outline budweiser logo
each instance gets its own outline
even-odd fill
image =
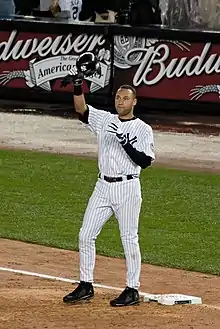
[[[92,52],[97,51],[99,59],[101,63],[102,73],[101,77],[94,77],[86,79],[91,82],[90,91],[94,92],[101,88],[105,87],[109,84],[111,71],[111,64],[110,47],[106,39],[103,35],[89,34],[81,34],[76,36],[71,33],[67,35],[50,36],[40,35],[37,37],[24,40],[20,39],[19,33],[15,30],[9,35],[8,39],[0,42],[0,61],[7,62],[6,67],[10,61],[28,60],[26,69],[21,69],[17,65],[17,70],[6,70],[2,64],[3,71],[0,74],[0,84],[5,85],[15,79],[25,79],[27,86],[31,88],[36,86],[51,92],[51,85],[50,81],[64,77],[75,64],[77,57],[82,53],[88,51]],[[212,45],[209,43],[204,44],[202,49],[193,56],[191,50],[195,46],[183,41],[174,41],[140,38],[128,36],[115,36],[114,41],[114,60],[115,70],[119,69],[124,70],[135,68],[132,72],[133,84],[136,88],[141,85],[152,86],[156,88],[159,83],[165,79],[168,81],[175,78],[192,77],[217,74],[220,74],[220,58],[219,53],[213,53]],[[193,84],[190,90],[186,88],[188,97],[196,100],[200,98],[205,94],[211,92],[220,94],[220,85],[213,84],[196,86]],[[178,47],[181,51],[177,57],[174,47]]]
[[[219,54],[210,54],[211,47],[211,43],[206,43],[200,55],[189,58],[185,57],[177,58],[173,58],[169,61],[171,54],[170,46],[167,44],[160,44],[151,46],[147,48],[135,48],[127,51],[124,58],[125,62],[130,67],[137,66],[137,69],[133,79],[133,83],[136,87],[143,83],[149,86],[155,85],[165,78],[169,79],[178,78],[185,76],[189,77],[194,75],[198,76],[204,74],[204,73],[209,75],[215,73],[220,73],[220,58]]]
[[[42,39],[38,38],[34,38],[26,40],[20,40],[16,41],[17,35],[17,31],[13,31],[7,41],[0,42],[0,59],[1,61],[29,59],[29,62],[26,70],[3,71],[0,75],[0,84],[4,85],[8,84],[12,80],[21,78],[25,80],[28,87],[32,88],[36,86],[48,91],[51,91],[51,86],[50,81],[61,78],[67,75],[71,68],[75,65],[77,57],[82,53],[88,51],[94,51],[95,48],[99,47],[99,52],[97,55],[101,62],[101,67],[102,73],[101,77],[94,76],[86,78],[91,82],[90,91],[93,92],[108,85],[110,76],[110,64],[109,59],[110,55],[110,51],[105,49],[103,46],[106,42],[105,38],[101,35],[92,35],[82,34],[75,37],[71,33],[66,36],[60,35],[54,38],[49,36]]]
[[[96,46],[102,46],[106,41],[102,35],[92,35],[82,34],[78,36],[73,40],[73,36],[71,33],[66,36],[61,35],[54,38],[50,36],[46,37],[42,39],[36,38],[25,40],[20,40],[16,41],[17,35],[17,31],[13,31],[7,41],[0,42],[0,60],[7,61],[11,59],[16,60],[29,58],[33,55],[38,55],[41,57],[63,55],[71,54],[73,52],[77,54],[82,53],[86,51],[93,51]]]

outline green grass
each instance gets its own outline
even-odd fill
[[[0,236],[2,237],[32,242],[68,249],[78,250],[78,234],[87,202],[96,181],[98,171],[96,160],[82,159],[75,157],[30,152],[2,150],[0,154],[0,193],[1,197],[0,210]],[[220,275],[220,175],[182,171],[152,167],[142,172],[141,179],[142,184],[143,202],[140,220],[140,240],[143,262],[210,273]],[[115,257],[123,257],[123,251],[121,245],[117,222],[113,217],[104,227],[97,241],[97,253]]]

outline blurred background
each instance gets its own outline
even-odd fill
[[[103,1],[97,0],[31,0],[27,1],[21,0],[0,0],[0,17],[6,17],[12,15],[20,15],[42,17],[47,17],[59,19],[66,19],[76,21],[85,21],[125,24],[135,26],[147,26],[153,24],[167,26],[171,28],[184,28],[209,29],[220,30],[220,0],[129,0],[107,0]]]

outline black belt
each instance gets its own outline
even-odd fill
[[[124,180],[123,177],[113,177],[105,176],[105,175],[101,177],[101,174],[99,174],[99,178],[101,178],[108,182],[119,182]],[[125,178],[126,176],[126,180],[130,180],[139,177],[136,175],[126,175]]]

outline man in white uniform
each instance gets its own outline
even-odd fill
[[[141,169],[147,168],[155,158],[154,149],[154,144],[152,128],[144,122],[134,116],[133,111],[137,101],[135,89],[129,85],[122,85],[118,90],[115,97],[115,107],[118,114],[116,115],[95,108],[86,104],[82,89],[83,77],[81,73],[78,73],[75,67],[69,74],[73,76],[74,92],[74,103],[75,109],[78,113],[81,121],[85,123],[97,136],[99,149],[98,156],[99,176],[93,192],[90,198],[84,215],[83,222],[79,235],[80,271],[80,282],[77,288],[63,298],[64,303],[75,303],[79,301],[91,299],[94,295],[93,282],[93,275],[95,263],[95,241],[105,223],[114,214],[118,222],[122,244],[126,260],[126,287],[122,293],[116,298],[109,302],[111,306],[124,306],[133,305],[139,303],[139,296],[138,289],[140,285],[141,256],[139,246],[138,236],[139,216],[142,200],[139,176]]]
[[[58,16],[60,17],[72,19],[70,20],[79,20],[79,15],[81,11],[82,5],[82,0],[59,0],[59,4],[61,11]]]

